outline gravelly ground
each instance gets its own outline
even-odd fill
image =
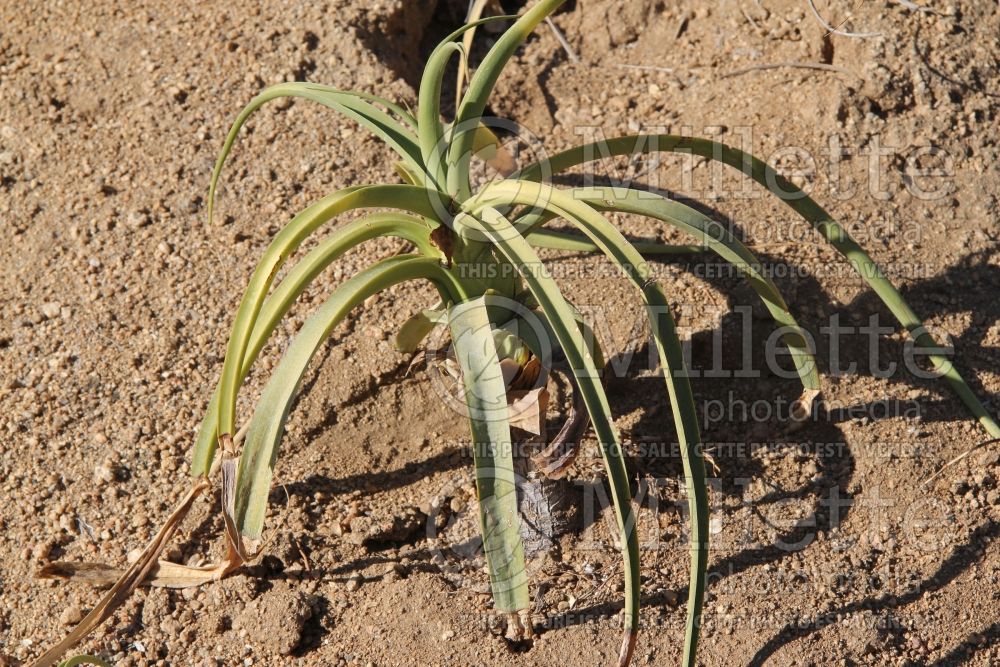
[[[251,121],[224,175],[218,225],[204,224],[210,168],[236,110],[268,83],[305,79],[413,102],[419,59],[456,18],[453,8],[401,1],[310,3],[112,3],[89,3],[3,3],[0,9],[0,214],[7,242],[0,247],[0,478],[6,502],[0,517],[0,665],[30,661],[98,600],[99,591],[35,580],[38,566],[55,558],[124,563],[127,552],[144,544],[188,485],[186,455],[221,366],[225,338],[241,289],[269,238],[292,213],[336,187],[395,178],[390,154],[358,128],[306,103],[274,103]],[[997,127],[1000,7],[964,0],[924,13],[890,2],[861,3],[847,27],[883,33],[866,40],[825,35],[804,4],[790,0],[686,2],[579,0],[555,19],[581,63],[571,61],[548,29],[531,39],[501,81],[491,109],[521,122],[552,149],[590,136],[659,128],[742,144],[790,170],[810,165],[781,147],[801,146],[816,162],[801,181],[853,230],[933,327],[954,337],[959,364],[986,398],[1000,393]],[[294,414],[277,474],[269,556],[253,570],[192,592],[141,591],[82,647],[122,664],[607,664],[616,652],[622,574],[604,522],[564,535],[557,554],[536,573],[538,640],[530,647],[508,645],[490,614],[481,571],[423,526],[374,545],[351,536],[428,510],[435,497],[461,509],[472,491],[464,421],[440,403],[425,373],[405,374],[409,360],[391,349],[391,331],[432,295],[423,287],[395,288],[337,331]],[[825,380],[824,397],[838,409],[790,437],[775,418],[742,418],[740,401],[773,408],[796,395],[794,382],[764,370],[761,378],[694,378],[721,479],[712,495],[718,520],[702,657],[704,664],[995,664],[998,660],[998,449],[985,448],[926,487],[920,486],[942,463],[984,439],[946,388],[902,370],[879,378],[868,355],[903,364],[903,336],[854,333],[841,341],[839,367],[856,369]],[[823,371],[832,375],[830,336],[819,331],[836,314],[845,326],[865,326],[870,312],[890,321],[864,286],[777,204],[744,194],[757,191],[700,163],[674,158],[631,165],[647,183],[702,200],[715,217],[733,222],[775,269],[776,281],[818,343]],[[644,507],[646,597],[638,664],[672,664],[679,660],[687,566],[675,457],[643,455],[642,446],[670,439],[670,416],[643,352],[628,381],[610,384],[636,476],[665,478],[658,515]],[[696,257],[662,265],[698,368],[710,368],[716,330],[727,362],[739,359],[742,318],[722,314],[753,303],[753,293],[737,277],[709,275],[718,265]],[[597,311],[607,348],[621,350],[640,340],[633,294],[595,260],[551,253],[577,303]],[[377,241],[350,256],[306,294],[247,387],[245,408],[310,309],[352,271],[399,248]],[[212,558],[221,526],[210,502],[199,504],[170,557],[187,563]],[[599,469],[592,448],[573,471],[580,489]],[[847,0],[817,4],[833,23],[853,10]],[[771,330],[756,308],[749,316],[758,348]],[[950,176],[914,181],[913,167],[945,167]],[[748,67],[791,62],[828,64],[832,70]],[[630,234],[657,236],[648,222],[621,220]],[[931,144],[947,154],[906,161]],[[926,198],[914,196],[915,184],[942,192]]]

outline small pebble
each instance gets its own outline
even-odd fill
[[[59,622],[65,626],[70,626],[79,623],[83,616],[82,610],[79,606],[74,604],[65,608],[60,615]]]
[[[41,305],[40,309],[42,313],[46,318],[50,319],[59,318],[61,311],[61,303],[53,301],[52,302],[48,302]]]
[[[144,227],[150,224],[150,217],[146,212],[136,211],[129,214],[127,218],[127,224],[129,227],[134,229]]]
[[[106,483],[110,483],[114,481],[116,477],[116,472],[114,466],[106,460],[94,468],[94,477],[95,481]]]

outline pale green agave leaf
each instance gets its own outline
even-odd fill
[[[398,351],[404,353],[415,353],[429,334],[437,327],[447,322],[447,315],[441,302],[431,308],[422,310],[409,317],[400,327],[394,339],[395,346]]]
[[[535,228],[527,234],[527,239],[534,247],[559,250],[582,252],[593,252],[601,250],[584,235],[543,228]],[[643,255],[671,255],[692,254],[705,252],[708,248],[700,245],[684,244],[669,244],[654,242],[629,240],[631,244]],[[522,222],[519,218],[516,222]]]
[[[469,67],[468,59],[466,58],[460,62],[456,80],[455,90],[456,98],[456,112],[461,103],[462,94],[465,81]],[[466,25],[479,20],[490,1],[491,0],[470,0],[470,4],[468,10],[465,21]],[[467,55],[471,50],[476,30],[474,28],[464,33],[462,42],[464,51]]]
[[[646,305],[651,328],[663,369],[684,468],[689,502],[691,563],[684,660],[684,664],[693,665],[695,661],[702,608],[707,581],[709,509],[697,414],[670,306],[658,284],[653,280],[646,262],[611,223],[586,203],[575,198],[571,193],[533,182],[503,182],[484,187],[478,200],[504,206],[516,204],[540,207],[557,214],[579,227],[638,288]],[[475,213],[486,205],[471,200],[465,204]]]
[[[427,171],[433,178],[436,185],[442,189],[445,185],[446,168],[444,153],[447,148],[445,137],[445,129],[441,119],[440,107],[442,86],[447,64],[453,54],[459,54],[464,61],[466,57],[465,45],[454,41],[464,33],[468,32],[485,23],[514,17],[504,16],[481,19],[466,24],[453,32],[440,42],[429,56],[422,73],[418,96],[418,134],[420,153]]]
[[[818,369],[805,332],[798,324],[777,287],[763,271],[763,266],[756,256],[725,227],[686,205],[655,194],[628,189],[623,193],[616,193],[614,188],[574,189],[571,196],[587,203],[596,209],[638,214],[660,220],[694,236],[705,246],[741,270],[777,324],[784,329],[783,339],[790,351],[804,388],[817,390],[821,387]]]
[[[493,335],[496,352],[501,359],[510,359],[516,362],[522,363],[527,360],[528,352],[528,348],[523,342],[520,337],[502,328],[498,328],[493,331]]]
[[[394,208],[434,218],[441,204],[427,188],[409,185],[371,185],[347,188],[322,198],[298,214],[275,235],[252,274],[234,319],[220,381],[219,426],[220,437],[234,434],[236,396],[240,383],[240,375],[251,335],[268,290],[285,261],[312,232],[336,216],[351,210],[376,207]]]
[[[782,337],[789,349],[804,389],[817,390],[821,387],[818,369],[806,333],[798,324],[777,287],[762,271],[763,266],[753,253],[726,228],[688,206],[653,193],[625,188],[588,188],[570,189],[571,196],[599,210],[638,214],[662,221],[697,238],[703,244],[695,246],[665,246],[672,249],[710,250],[742,271],[777,324],[784,329]],[[547,234],[541,225],[560,215],[557,209],[527,214],[518,219],[517,226],[534,245],[539,245],[534,239],[540,234]],[[588,236],[562,233],[546,246],[575,250],[601,250],[600,246]],[[640,255],[644,254],[642,244],[629,243]],[[536,189],[523,182],[527,191],[538,193]],[[560,238],[571,237],[567,243],[561,244]],[[543,235],[543,244],[548,241]],[[480,196],[486,196],[485,190]]]
[[[243,451],[239,460],[234,503],[234,515],[240,534],[251,540],[259,539],[262,532],[273,471],[285,423],[295,395],[312,357],[338,323],[367,298],[397,283],[418,279],[429,279],[443,292],[441,297],[452,304],[464,296],[460,288],[436,260],[404,255],[384,260],[361,272],[343,284],[310,316],[286,351],[263,392],[251,419]]]
[[[454,125],[455,131],[448,148],[447,163],[448,192],[461,200],[470,196],[469,168],[476,132],[490,95],[504,67],[516,50],[527,38],[537,25],[558,8],[566,0],[542,0],[529,9],[509,28],[500,36],[484,58],[469,81],[468,89],[460,104]]]
[[[513,464],[513,445],[510,432],[505,384],[495,345],[496,336],[489,318],[484,297],[452,307],[449,320],[456,360],[461,368],[464,393],[473,439],[472,443],[481,529],[495,607],[499,611],[510,613],[525,609],[529,607],[528,580],[518,512],[517,487]]]
[[[352,221],[337,229],[294,266],[264,302],[253,326],[238,379],[238,389],[272,333],[299,296],[326,267],[351,249],[368,240],[384,236],[392,236],[412,242],[424,256],[437,257],[437,251],[429,240],[431,229],[423,220],[400,213],[377,213]],[[216,388],[200,428],[192,458],[192,475],[199,476],[208,473],[217,444],[220,391]]]
[[[484,206],[479,219],[467,215],[455,219],[455,225],[469,225],[490,240],[507,260],[517,268],[552,328],[555,337],[566,356],[593,424],[607,472],[611,496],[620,533],[624,565],[625,601],[624,619],[625,631],[619,664],[627,664],[633,650],[639,619],[639,554],[636,521],[631,502],[628,474],[624,464],[620,440],[612,420],[609,403],[600,381],[600,374],[583,331],[577,326],[576,315],[551,277],[544,272],[532,268],[540,266],[540,260],[530,245],[496,209]]]
[[[521,299],[519,313],[498,327],[513,335],[547,367],[551,364],[554,352],[560,349],[557,337],[545,313],[540,311],[535,303],[535,308],[528,308]],[[595,333],[577,309],[570,302],[566,303],[573,315],[574,320],[594,361],[595,368],[600,369],[604,368],[604,356]],[[507,313],[510,308],[508,300],[503,300],[504,308]],[[488,308],[494,296],[486,294]]]
[[[350,91],[340,91],[324,85],[302,82],[291,82],[271,86],[254,98],[243,110],[234,122],[227,136],[212,173],[208,201],[208,218],[210,223],[213,219],[216,192],[222,169],[240,131],[252,114],[269,101],[285,97],[297,97],[311,100],[335,110],[357,122],[377,135],[402,157],[411,177],[423,179],[424,172],[417,140],[412,131],[366,101],[372,99],[406,114],[412,122],[411,116],[392,103],[372,95]]]
[[[929,333],[926,327],[873,260],[836,220],[806,193],[779,174],[768,164],[748,153],[714,141],[677,135],[635,135],[584,144],[547,157],[546,161],[526,166],[519,175],[522,179],[537,180],[544,175],[553,175],[587,162],[607,157],[662,152],[674,152],[697,155],[705,159],[719,161],[742,172],[780,199],[814,227],[821,236],[842,255],[889,309],[903,327],[908,330],[917,345],[926,350],[943,349]],[[1000,438],[1000,426],[971,389],[948,357],[933,353],[928,356],[936,370],[976,418],[983,429],[993,438]]]

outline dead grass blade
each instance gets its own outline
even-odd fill
[[[816,7],[814,0],[807,0],[807,3],[814,16],[820,24],[827,32],[825,36],[836,35],[853,38],[864,38],[877,37],[883,34],[879,32],[853,32],[841,30],[842,26],[846,24],[850,17],[844,19],[838,25],[834,26],[825,20]],[[856,10],[863,2],[863,0],[855,6]]]
[[[863,76],[844,68],[824,63],[800,61],[787,61],[789,62],[766,63],[749,66],[737,69],[724,74],[719,78],[729,78],[756,71],[761,71],[785,68],[792,68],[816,70],[837,73],[863,80]]]
[[[226,558],[219,563],[200,567],[193,567],[158,559],[160,555],[189,511],[196,498],[211,486],[207,478],[201,477],[178,504],[155,537],[146,546],[135,561],[124,571],[103,564],[58,562],[48,564],[39,571],[38,578],[55,578],[101,586],[113,584],[110,590],[67,637],[47,651],[33,663],[31,667],[50,667],[66,652],[111,616],[132,594],[139,586],[146,585],[170,588],[188,588],[219,580],[253,559],[237,530],[233,514],[236,467],[236,458],[226,458],[221,465],[221,505],[225,526]]]
[[[985,447],[993,444],[1000,443],[1000,438],[995,438],[977,444],[948,462],[943,466],[933,475],[922,483],[920,487],[924,488],[942,475],[947,470],[956,464],[967,458],[975,452]]]
[[[47,651],[33,663],[32,667],[52,667],[61,656],[112,615],[131,595],[134,591],[147,577],[156,565],[158,557],[172,537],[198,496],[211,486],[206,478],[201,478],[192,487],[173,511],[153,540],[145,547],[137,560],[129,566],[118,580],[99,602],[71,632],[68,636]]]

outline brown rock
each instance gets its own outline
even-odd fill
[[[59,621],[61,625],[68,626],[76,625],[83,617],[83,613],[81,609],[78,605],[74,604],[65,608],[60,615]]]
[[[287,586],[276,587],[255,600],[251,601],[237,619],[237,624],[246,631],[250,640],[269,652],[281,655],[289,655],[298,647],[301,642],[306,622],[312,617],[314,610],[311,596]]]

